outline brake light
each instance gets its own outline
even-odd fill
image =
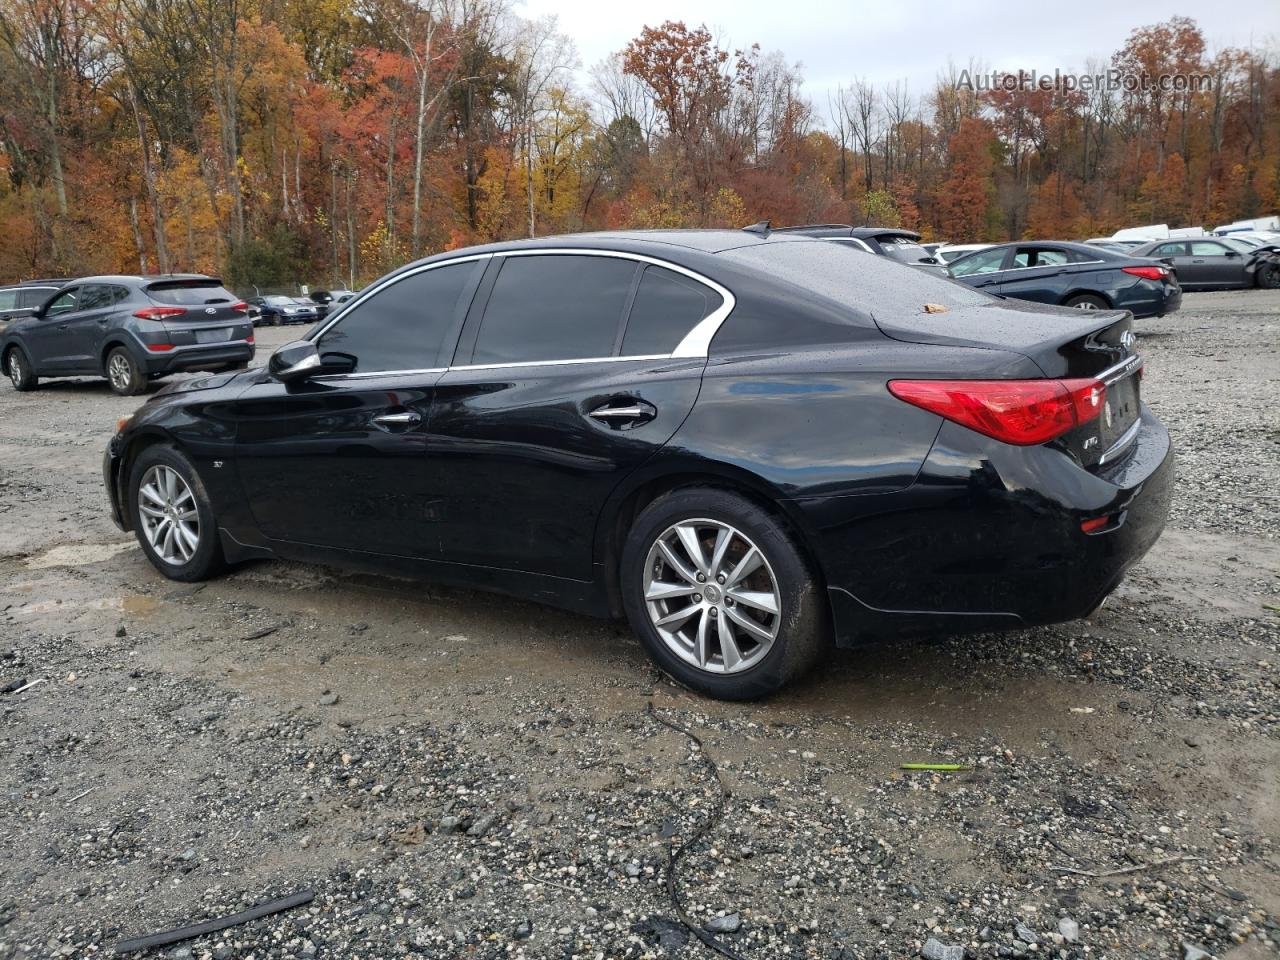
[[[1032,445],[1046,443],[1099,416],[1105,403],[1106,387],[1100,380],[1091,379],[966,381],[944,380],[892,380],[887,385],[893,396],[1000,441],[1017,445]]]
[[[251,333],[244,338],[246,342],[251,344],[255,343],[255,336]]]
[[[166,352],[174,349],[174,345],[169,343],[159,343],[155,344],[147,344],[147,350],[151,352]]]
[[[1122,268],[1122,271],[1128,274],[1146,279],[1157,281],[1165,279],[1169,273],[1168,268],[1161,266],[1127,266]]]
[[[154,306],[140,308],[134,311],[132,315],[141,319],[160,320],[185,315],[187,312],[185,308],[177,307],[171,307]]]
[[[231,310],[247,315],[249,311],[249,305],[243,301],[238,301],[230,306]]]

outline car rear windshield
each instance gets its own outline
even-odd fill
[[[920,262],[933,256],[920,245],[906,238],[887,237],[879,240],[881,246],[887,255],[904,262]]]
[[[230,302],[238,299],[221,285],[220,281],[212,279],[199,280],[160,281],[149,284],[146,288],[147,295],[156,302],[181,306],[189,306]]]
[[[977,306],[992,302],[994,298],[958,282],[841,244],[821,240],[754,244],[720,254],[760,273],[880,317],[886,317],[922,311],[925,302],[953,309]]]

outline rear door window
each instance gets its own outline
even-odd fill
[[[317,346],[326,369],[336,373],[373,373],[431,369],[446,365],[457,337],[446,339],[456,328],[468,304],[461,303],[464,292],[473,290],[472,280],[483,265],[483,261],[469,261],[464,263],[444,265],[402,277],[383,287],[347,312],[319,338]]]
[[[1179,256],[1186,255],[1186,245],[1183,243],[1166,243],[1157,247],[1151,252],[1150,256],[1158,257],[1171,256]]]
[[[634,260],[604,256],[551,254],[505,257],[483,315],[471,363],[490,364],[612,357],[625,307],[641,264]]]
[[[18,291],[14,290],[0,290],[0,311],[6,311],[16,309],[18,300]]]
[[[79,306],[81,310],[96,310],[110,307],[127,299],[129,295],[128,289],[119,285],[97,284],[87,284],[84,288],[84,292]]]
[[[40,306],[56,292],[56,288],[32,288],[19,291],[18,306],[22,308],[35,308]]]
[[[622,356],[668,355],[699,322],[721,305],[722,297],[704,284],[667,269],[651,265],[645,268],[630,311],[620,351]]]

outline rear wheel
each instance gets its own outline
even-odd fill
[[[639,514],[625,542],[620,572],[624,604],[629,621],[658,666],[681,683],[720,699],[750,699],[770,694],[809,669],[828,644],[829,635],[819,584],[786,527],[763,509],[737,494],[709,488],[686,488],[661,497]]]
[[[20,348],[15,346],[11,348],[5,358],[5,364],[4,368],[15,390],[22,391],[28,391],[34,389],[38,384],[38,378],[24,353]]]
[[[117,394],[123,396],[135,395],[142,392],[146,387],[148,378],[139,365],[125,347],[116,347],[108,355],[105,372],[112,390]]]
[[[1067,299],[1064,304],[1066,306],[1086,310],[1102,310],[1109,309],[1109,305],[1102,297],[1092,294],[1077,294]]]
[[[137,458],[130,473],[129,506],[135,535],[151,563],[167,577],[182,581],[203,580],[220,571],[225,565],[211,503],[198,475],[189,460],[176,449],[166,446],[153,446],[145,449]]]

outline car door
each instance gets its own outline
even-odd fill
[[[105,328],[118,303],[129,298],[129,289],[115,284],[89,283],[84,285],[82,297],[76,310],[66,315],[62,321],[62,332],[66,353],[66,366],[68,370],[84,373],[100,373],[102,369],[100,346]]]
[[[82,286],[76,285],[63,290],[48,304],[41,316],[22,333],[22,342],[28,353],[37,373],[49,375],[67,372],[70,367],[71,347],[66,332],[68,324],[77,311],[84,291]]]
[[[995,292],[1002,296],[1042,303],[1058,304],[1067,290],[1066,276],[1069,254],[1060,248],[1032,245],[1018,245],[1015,249],[1007,270],[1002,272]]]
[[[732,294],[702,277],[642,257],[589,251],[496,254],[460,342],[454,366],[438,381],[427,442],[432,485],[440,506],[440,557],[447,561],[582,581],[591,580],[594,528],[606,499],[621,481],[666,443],[694,406],[705,364],[705,344],[697,345],[694,328],[704,331],[732,308]]]
[[[1189,285],[1194,286],[1195,282],[1192,278],[1194,272],[1191,268],[1186,241],[1170,241],[1158,245],[1142,256],[1146,258],[1157,259],[1168,263],[1174,270],[1180,285],[1184,287]]]
[[[1198,282],[1204,285],[1225,287],[1232,286],[1238,287],[1247,285],[1247,278],[1245,270],[1246,259],[1243,255],[1224,244],[1213,240],[1188,240],[1191,266]]]
[[[313,334],[323,365],[320,375],[289,386],[268,378],[250,387],[230,406],[237,423],[236,469],[254,520],[265,535],[276,540],[370,554],[412,557],[434,555],[439,512],[425,474],[425,451],[433,388],[446,366],[487,257],[470,257],[413,268],[388,278],[342,316]]]

